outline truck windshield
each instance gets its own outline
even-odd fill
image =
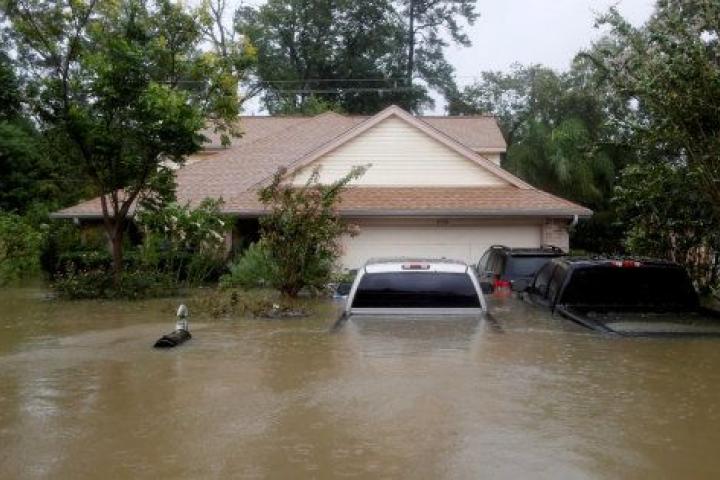
[[[558,303],[568,305],[589,306],[624,307],[632,308],[637,307],[652,309],[691,309],[697,307],[698,302],[696,293],[685,271],[679,268],[663,266],[650,266],[631,268],[623,268],[608,266],[579,269],[574,272],[562,296]]]
[[[469,275],[461,273],[415,272],[388,272],[386,273],[374,273],[364,275],[358,287],[351,308],[480,308],[479,296]]]

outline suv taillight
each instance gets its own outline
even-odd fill
[[[494,288],[494,289],[509,288],[511,287],[511,282],[507,280],[496,279],[493,284]]]
[[[615,261],[611,262],[613,266],[623,268],[636,268],[642,266],[641,262],[630,260],[621,260],[623,261],[617,260],[619,261]]]

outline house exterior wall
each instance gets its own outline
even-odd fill
[[[559,247],[565,252],[569,252],[569,232],[568,230],[569,224],[567,220],[557,219],[546,219],[543,224],[542,231],[542,245],[551,245]]]
[[[345,237],[343,241],[342,268],[357,268],[363,265],[369,258],[395,256],[432,257],[436,258],[445,257],[464,261],[470,264],[476,264],[486,249],[495,244],[501,244],[513,247],[539,247],[543,242],[543,224],[541,219],[495,220],[458,219],[348,219],[359,227],[359,234],[355,237]]]
[[[501,165],[501,153],[477,151],[479,152],[477,153],[489,160],[495,164],[499,166]]]
[[[312,165],[305,167],[295,177],[294,184],[304,184],[316,166],[321,165],[320,178],[321,183],[329,183],[347,174],[353,166],[372,164],[368,171],[353,184],[365,186],[499,186],[508,185],[507,181],[471,161],[399,118],[391,117],[381,122],[347,143],[332,151]]]

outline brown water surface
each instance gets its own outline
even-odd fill
[[[175,350],[155,351],[150,347],[156,338],[172,329],[178,299],[135,303],[47,301],[38,289],[7,289],[0,292],[0,479],[168,478],[455,478],[575,478],[719,478],[720,468],[720,339],[617,339],[594,334],[511,299],[494,302],[494,322],[352,321],[333,334],[328,331],[334,316],[301,320],[208,319],[195,310],[192,318],[193,340]]]

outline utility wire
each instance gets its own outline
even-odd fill
[[[293,94],[301,94],[320,93],[329,94],[333,93],[342,94],[348,93],[371,92],[404,92],[420,90],[420,87],[408,87],[386,88],[378,87],[380,88],[361,88],[357,87],[347,88],[339,87],[335,89],[289,89],[275,90],[276,93]]]

